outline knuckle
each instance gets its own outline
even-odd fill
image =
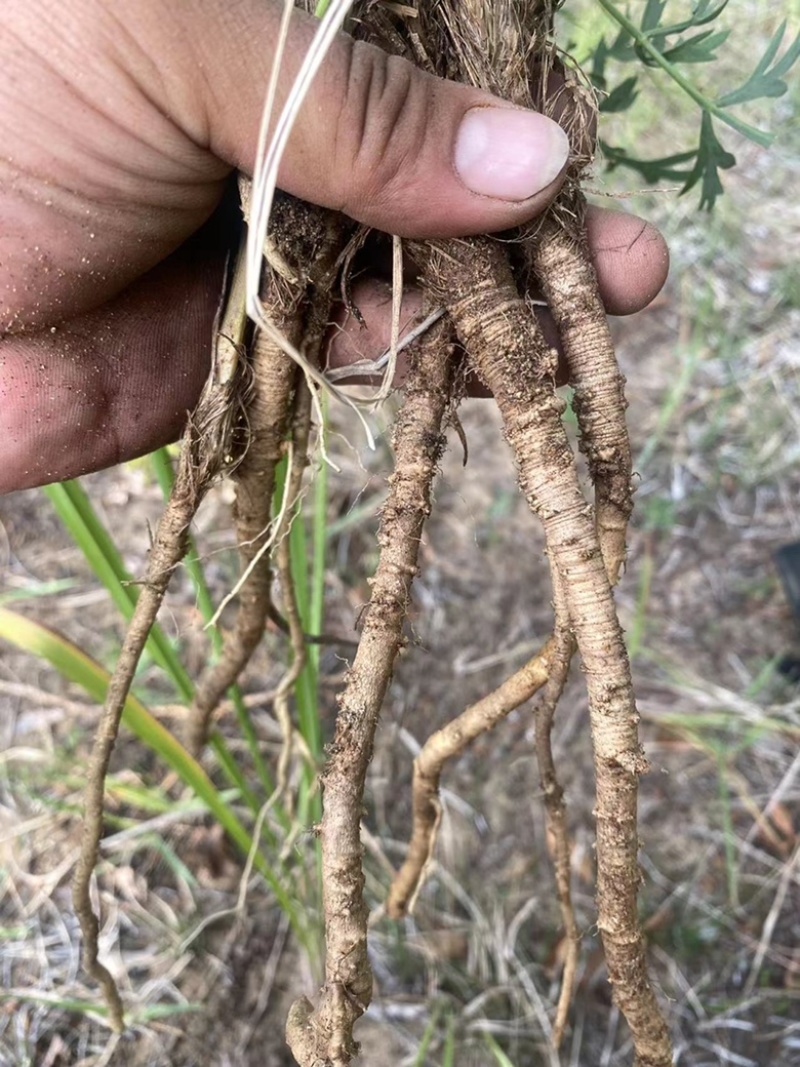
[[[347,179],[342,185],[351,203],[358,207],[372,203],[380,203],[390,198],[404,177],[408,166],[420,153],[426,134],[430,97],[425,77],[403,58],[388,55],[375,47],[356,41],[350,51],[346,90],[340,115],[336,141],[337,164]]]

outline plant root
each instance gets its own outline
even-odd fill
[[[194,699],[187,742],[190,751],[196,755],[205,744],[210,718],[226,691],[242,673],[262,638],[267,620],[277,616],[271,597],[272,573],[269,550],[274,541],[271,513],[276,468],[288,428],[291,395],[299,376],[296,365],[275,340],[262,333],[255,338],[252,356],[254,393],[248,408],[249,436],[247,450],[236,472],[235,520],[243,573],[235,627],[225,640],[220,658],[200,680]],[[283,194],[275,199],[272,228],[264,251],[269,271],[262,298],[271,321],[296,349],[302,346],[306,358],[317,363],[327,326],[336,264],[348,231],[339,217]],[[249,182],[240,183],[244,215],[249,211]]]
[[[188,529],[209,487],[229,459],[235,400],[241,381],[241,369],[233,369],[219,357],[219,334],[215,341],[215,357],[213,367],[198,404],[184,432],[177,472],[170,498],[158,524],[144,580],[107,692],[89,761],[84,800],[84,817],[80,853],[72,884],[73,905],[82,930],[84,969],[101,987],[108,1006],[112,1027],[119,1033],[124,1029],[123,1007],[117,986],[110,972],[98,959],[99,918],[92,907],[90,892],[91,877],[96,866],[103,827],[103,807],[105,780],[126,699],[142,652],[173,573],[188,549]]]
[[[235,523],[243,574],[247,575],[239,594],[239,605],[234,629],[225,639],[220,657],[203,675],[198,683],[190,713],[186,738],[187,749],[196,757],[205,744],[212,714],[228,688],[237,680],[262,638],[271,607],[272,571],[269,554],[264,548],[269,546],[272,501],[276,467],[282,454],[291,398],[297,375],[297,368],[291,359],[266,335],[258,334],[252,346],[253,395],[248,406],[249,440],[247,450],[236,471]],[[293,334],[296,342],[302,324],[290,313],[279,322],[282,329]]]
[[[534,656],[495,690],[478,701],[429,737],[414,762],[412,794],[413,814],[412,834],[405,861],[393,880],[386,902],[387,915],[395,919],[402,918],[411,911],[424,877],[425,869],[432,855],[441,815],[439,784],[444,765],[459,754],[477,737],[492,729],[515,709],[533,696],[548,679],[553,658],[554,645],[551,637]]]
[[[430,507],[432,482],[444,445],[442,424],[450,399],[452,352],[449,324],[441,323],[432,330],[412,360],[403,407],[397,419],[394,433],[395,469],[389,480],[389,496],[382,510],[379,534],[380,555],[358,649],[339,703],[335,735],[323,775],[324,810],[321,828],[326,949],[325,981],[316,1010],[306,998],[300,998],[290,1011],[286,1032],[287,1042],[301,1067],[346,1067],[358,1050],[352,1034],[354,1024],[368,1006],[372,992],[372,975],[367,955],[367,910],[363,897],[362,845],[360,831],[364,785],[380,710],[403,639],[402,632],[412,581],[417,569],[420,538]]]
[[[573,994],[577,967],[580,934],[576,922],[571,893],[570,846],[563,789],[558,779],[552,751],[551,736],[554,714],[566,683],[575,646],[559,573],[554,570],[554,629],[550,667],[542,695],[534,709],[535,749],[544,799],[549,850],[553,864],[556,889],[566,941],[561,985],[552,1032],[552,1044],[555,1050],[559,1049],[563,1038]]]
[[[574,391],[573,406],[578,420],[581,450],[586,455],[596,494],[595,509],[599,541],[611,585],[616,584],[626,556],[626,531],[633,505],[631,480],[632,461],[625,415],[627,404],[624,393],[625,379],[619,370],[606,316],[583,230],[584,197],[576,192],[570,199],[572,225],[568,231],[559,219],[557,209],[553,209],[544,219],[528,247],[536,276],[557,326]]]
[[[455,329],[479,377],[494,395],[503,419],[505,434],[515,456],[522,491],[543,524],[552,567],[557,570],[587,680],[597,786],[597,887],[598,921],[616,1001],[629,1023],[640,1067],[668,1067],[672,1058],[667,1030],[647,974],[645,945],[637,914],[637,892],[641,879],[637,858],[636,803],[639,777],[648,767],[637,736],[638,720],[627,655],[592,515],[579,486],[573,456],[561,422],[563,403],[554,393],[554,357],[517,288],[503,247],[485,237],[410,244],[428,288],[448,307]]]

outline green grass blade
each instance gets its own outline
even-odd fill
[[[72,1014],[92,1015],[104,1018],[109,1014],[106,1006],[97,1002],[74,998],[65,998],[45,992],[32,992],[13,990],[7,993],[0,992],[0,1003],[18,1002],[50,1006]],[[204,1004],[187,1002],[182,1004],[159,1004],[145,1005],[128,1013],[128,1021],[131,1025],[164,1018],[207,1010]]]
[[[444,1046],[441,1067],[454,1067],[455,1061],[455,1023],[452,1017],[448,1020],[448,1026]]]
[[[309,654],[304,668],[295,684],[295,699],[299,729],[315,761],[315,766],[304,768],[298,799],[297,810],[299,820],[305,824],[318,821],[321,815],[321,800],[316,786],[317,766],[322,760],[322,734],[319,716],[318,693],[318,678],[315,658]],[[310,633],[311,601],[306,534],[303,516],[299,513],[294,516],[289,533],[291,568],[298,611],[303,629]],[[278,514],[283,500],[286,475],[286,459],[276,467],[276,482],[274,498],[274,510]],[[318,581],[324,581],[324,573]]]
[[[643,646],[647,625],[654,565],[651,551],[648,549],[640,562],[640,571],[636,597],[634,614],[626,635],[626,642],[629,658],[633,661],[639,654]]]
[[[66,591],[75,587],[76,583],[75,579],[69,578],[29,584],[24,587],[10,590],[0,594],[0,605],[4,604],[47,596]]]
[[[435,1034],[441,1013],[440,1005],[436,1004],[434,1008],[429,1021],[422,1036],[412,1067],[425,1067],[428,1049]]]
[[[309,648],[305,666],[297,682],[298,719],[301,731],[314,757],[318,759],[322,752],[321,732],[318,711],[318,695],[316,662]],[[290,548],[292,572],[299,614],[305,632],[311,632],[311,603],[306,532],[302,516],[298,515],[293,522],[290,533]]]
[[[112,539],[97,515],[87,495],[78,482],[70,481],[45,487],[45,491],[64,525],[126,620],[131,618],[138,596],[137,589],[126,569]],[[193,691],[193,685],[175,650],[159,626],[155,623],[145,646],[153,659],[172,680],[182,699],[190,702]]]
[[[496,1064],[500,1067],[516,1067],[513,1063],[491,1035],[485,1033],[484,1038],[485,1042]]]
[[[313,487],[313,508],[311,516],[311,532],[312,566],[309,612],[309,632],[316,634],[323,632],[324,612],[324,599],[328,536],[327,521],[328,487],[328,464],[321,462],[315,476]],[[321,400],[323,424],[320,430],[323,447],[327,439],[328,398],[325,393]],[[309,648],[309,655],[313,662],[318,677],[319,669],[320,645],[314,645]]]
[[[240,791],[243,799],[256,816],[261,807],[258,799],[248,785],[246,779],[223,737],[218,731],[214,731],[209,737],[209,744],[213,751],[221,768],[230,781],[234,782]]]
[[[248,854],[254,845],[251,836],[201,767],[169,731],[165,729],[136,697],[129,695],[124,707],[122,721],[132,733],[163,759],[206,806],[243,853]],[[66,678],[80,686],[98,703],[103,703],[110,675],[106,670],[68,640],[47,627],[0,607],[0,637],[25,651],[47,660]],[[305,941],[305,929],[292,898],[278,879],[271,863],[258,849],[254,855],[254,865],[264,878],[301,939]]]

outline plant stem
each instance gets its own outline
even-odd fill
[[[716,117],[747,138],[763,147],[769,147],[774,139],[772,135],[737,118],[715,102],[708,99],[675,65],[671,63],[644,33],[610,0],[596,0],[604,10],[667,75],[705,111]]]

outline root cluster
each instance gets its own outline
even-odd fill
[[[358,1052],[352,1029],[372,998],[360,826],[365,782],[382,704],[404,639],[404,623],[446,427],[459,399],[461,359],[493,394],[518,471],[520,488],[544,529],[554,589],[554,633],[534,657],[500,686],[430,738],[414,763],[413,828],[407,858],[388,892],[387,913],[399,918],[412,907],[434,848],[440,813],[438,786],[446,762],[534,695],[535,744],[551,840],[557,891],[568,945],[561,996],[553,1029],[556,1046],[567,1024],[579,937],[570,897],[570,858],[565,805],[549,742],[553,720],[574,653],[580,657],[588,692],[597,789],[597,914],[616,1002],[630,1025],[638,1065],[664,1067],[672,1062],[667,1029],[647,975],[646,948],[636,913],[639,874],[636,814],[638,778],[648,767],[637,737],[638,715],[613,590],[624,562],[626,528],[633,504],[623,388],[583,232],[583,200],[577,186],[592,152],[593,120],[584,91],[560,65],[552,40],[552,6],[548,1],[441,0],[417,6],[358,4],[356,31],[442,75],[458,78],[558,116],[570,136],[574,154],[565,191],[543,219],[522,234],[406,243],[427,293],[427,313],[441,306],[447,312],[411,348],[411,366],[393,436],[394,468],[378,534],[380,554],[355,656],[347,675],[322,781],[324,805],[321,829],[326,954],[324,983],[314,1004],[304,997],[291,1008],[286,1038],[300,1067],[345,1067]],[[172,571],[181,557],[189,523],[211,479],[233,461],[236,487],[235,523],[242,561],[237,618],[219,661],[199,680],[187,743],[200,753],[214,709],[243,670],[275,611],[271,597],[273,559],[281,575],[295,667],[302,661],[304,639],[292,598],[285,533],[301,487],[309,438],[310,396],[292,361],[272,342],[255,336],[239,354],[240,369],[212,380],[186,432],[175,493],[159,529],[139,605],[112,682],[93,758],[82,858],[75,886],[76,909],[85,930],[87,966],[111,997],[116,1024],[121,1025],[121,1005],[108,973],[97,960],[97,922],[87,894],[101,827],[103,779],[131,675]],[[267,250],[264,300],[273,321],[307,358],[318,358],[351,229],[334,215],[282,197]],[[556,324],[571,377],[580,438],[593,484],[593,499],[583,493],[555,387],[557,356],[538,327],[528,295],[532,281],[543,292]],[[276,517],[272,508],[276,465],[287,449],[291,457],[284,506]],[[290,752],[289,691],[296,673],[285,678],[276,702]],[[244,420],[234,414],[245,365],[249,377]]]

